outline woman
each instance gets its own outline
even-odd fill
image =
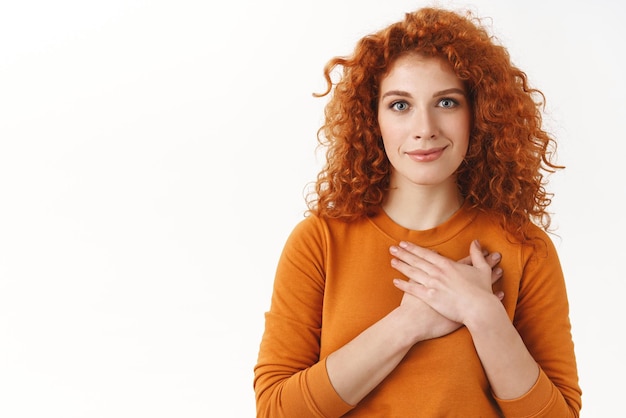
[[[427,8],[406,14],[405,19],[359,41],[352,56],[331,59],[324,71],[330,95],[319,140],[327,147],[327,163],[319,175],[308,216],[292,230],[279,261],[271,304],[255,370],[255,386],[258,416],[269,417],[443,417],[563,417],[580,415],[581,401],[564,278],[554,246],[548,236],[550,195],[545,191],[545,174],[561,168],[551,160],[554,139],[541,128],[540,91],[530,88],[525,74],[511,63],[506,49],[496,43],[475,18],[440,9]],[[330,74],[337,67],[343,68],[342,78],[333,85]]]

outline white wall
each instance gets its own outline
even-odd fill
[[[275,265],[286,236],[305,210],[302,193],[306,183],[313,180],[320,163],[315,154],[315,133],[321,119],[323,102],[310,94],[323,88],[322,67],[331,56],[349,53],[358,37],[403,17],[404,12],[429,3],[416,1],[326,0],[295,2],[284,0],[223,2],[195,1],[0,1],[0,417],[254,417],[252,374],[270,295]],[[567,2],[477,0],[440,2],[453,7],[468,6],[493,19],[494,31],[507,46],[514,60],[548,96],[548,125],[560,140],[560,161],[569,168],[553,177],[555,225],[561,238],[556,239],[569,287],[574,335],[579,362],[585,417],[607,417],[620,410],[622,390],[616,383],[625,376],[622,297],[626,289],[621,239],[626,233],[622,203],[625,199],[623,145],[626,135],[626,88],[623,73],[624,6],[609,0]]]

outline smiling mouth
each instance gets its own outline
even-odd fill
[[[441,157],[446,147],[439,148],[435,148],[427,150],[418,150],[406,152],[406,153],[412,160],[420,162],[428,162],[436,160]]]

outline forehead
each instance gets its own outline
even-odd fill
[[[423,88],[427,88],[430,86],[434,88],[439,88],[443,86],[452,87],[456,87],[464,89],[464,84],[455,73],[452,67],[445,59],[438,57],[428,57],[416,54],[407,54],[399,57],[393,62],[381,80],[381,88],[397,88],[399,84],[407,87],[411,86]]]

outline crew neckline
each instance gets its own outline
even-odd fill
[[[378,212],[375,216],[368,219],[375,227],[394,241],[398,241],[405,240],[417,243],[423,246],[431,246],[438,245],[453,238],[461,232],[477,215],[477,210],[470,208],[470,204],[466,200],[463,204],[452,216],[442,223],[433,228],[425,230],[413,230],[402,226],[393,221],[382,208]]]

